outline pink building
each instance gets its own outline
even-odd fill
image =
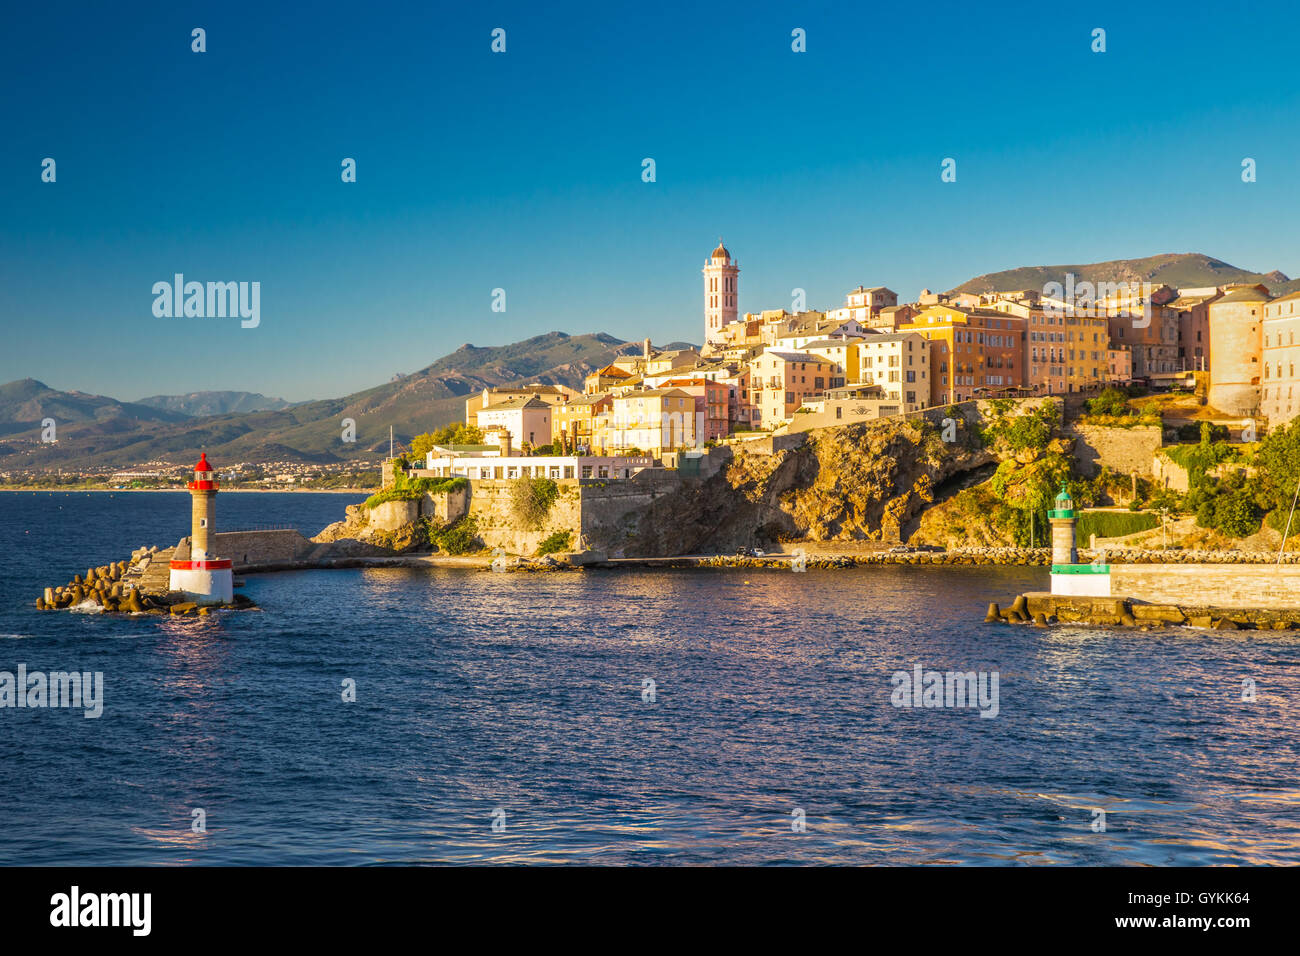
[[[1131,382],[1132,376],[1132,351],[1126,347],[1107,349],[1110,385],[1111,384],[1127,384]]]
[[[730,389],[727,384],[702,378],[676,378],[664,382],[662,387],[679,389],[695,397],[696,420],[703,424],[698,433],[704,441],[716,440],[727,437],[730,430]]]

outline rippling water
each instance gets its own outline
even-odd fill
[[[0,669],[103,671],[105,713],[93,721],[72,710],[0,709],[0,863],[368,864],[390,862],[1159,864],[1300,863],[1300,788],[1295,740],[1300,638],[1272,632],[1050,630],[982,624],[985,604],[1043,584],[1042,569],[871,568],[829,571],[600,571],[546,575],[447,570],[345,570],[250,576],[246,590],[265,610],[184,621],[35,612],[39,590],[145,543],[170,544],[189,528],[186,495],[0,494]],[[987,720],[971,709],[903,709],[890,705],[892,672],[924,668],[999,672],[999,716]],[[222,494],[219,523],[294,523],[310,533],[341,515],[349,496]],[[206,811],[207,833],[191,833],[192,809]],[[342,702],[341,681],[356,680],[357,703]],[[1241,701],[1244,678],[1256,681],[1257,700]],[[792,831],[793,810],[804,811],[807,832]],[[643,679],[655,681],[655,700],[643,701]],[[1097,810],[1105,810],[1106,832],[1092,831]]]

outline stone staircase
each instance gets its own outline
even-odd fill
[[[139,576],[130,575],[134,580],[135,586],[146,593],[163,593],[169,591],[170,577],[170,562],[174,554],[178,549],[174,547],[157,551],[149,555]]]

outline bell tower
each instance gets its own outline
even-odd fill
[[[721,339],[721,328],[738,320],[738,281],[739,267],[720,239],[703,269],[705,305],[705,343],[713,343]]]

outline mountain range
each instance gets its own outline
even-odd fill
[[[338,398],[304,402],[252,411],[227,411],[198,418],[188,413],[208,403],[193,396],[163,397],[135,403],[82,393],[57,391],[31,378],[0,385],[0,470],[116,468],[158,460],[182,463],[205,451],[221,464],[275,461],[329,463],[368,458],[387,452],[390,426],[398,443],[406,444],[415,435],[464,418],[464,398],[487,387],[541,382],[582,389],[584,377],[620,355],[638,352],[642,344],[625,342],[605,333],[578,335],[553,332],[508,345],[488,348],[466,344],[423,369],[378,386]],[[55,419],[57,443],[39,443],[42,419]],[[344,418],[355,421],[355,443],[342,442]]]
[[[180,395],[159,395],[139,399],[137,403],[164,410],[177,412],[192,417],[204,417],[235,412],[246,412],[283,409],[293,404],[283,399],[270,397],[257,393],[237,391],[204,391]]]

